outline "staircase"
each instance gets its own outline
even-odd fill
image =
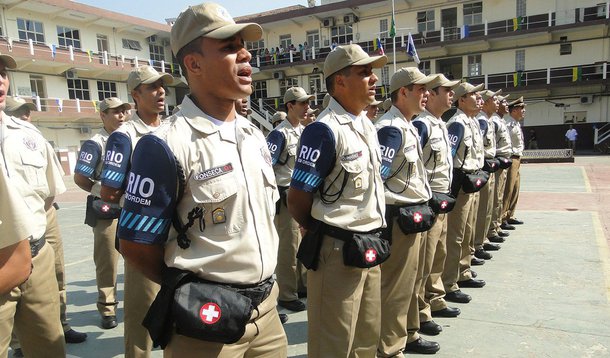
[[[271,118],[276,111],[275,109],[265,104],[261,101],[255,101],[250,101],[250,107],[253,113],[249,116],[253,121],[257,123],[268,132],[272,131],[273,127],[271,122]],[[261,108],[261,103],[263,104]]]
[[[594,128],[594,148],[601,153],[606,154],[610,154],[610,122],[599,128]]]

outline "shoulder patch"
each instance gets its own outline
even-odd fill
[[[173,154],[165,142],[155,135],[145,135],[138,142],[134,150],[131,170],[127,182],[124,205],[118,224],[118,237],[122,239],[147,244],[161,244],[166,241],[178,198],[179,191],[178,164]]]
[[[478,122],[480,129],[481,135],[484,136],[487,134],[489,128],[487,120],[483,118],[480,118],[476,120],[478,120]]]
[[[101,158],[102,153],[102,149],[100,145],[92,140],[86,140],[81,147],[78,158],[75,168],[75,172],[84,176],[88,178],[92,178],[94,174],[96,168]]]
[[[396,155],[399,151],[402,145],[402,134],[400,130],[393,126],[386,126],[379,129],[377,133],[382,157],[381,170],[381,176],[383,180],[387,179],[390,175],[391,166]]]
[[[106,146],[104,161],[101,177],[101,183],[102,185],[117,189],[123,189],[127,173],[129,171],[132,151],[132,142],[129,136],[122,132],[114,131],[109,137]]]
[[[290,186],[306,192],[314,192],[333,168],[336,158],[336,144],[333,132],[326,124],[319,122],[314,122],[306,127],[302,133],[297,153],[295,167],[293,172]]]
[[[420,139],[420,144],[422,148],[425,146],[428,141],[430,135],[427,123],[421,120],[417,120],[412,122],[413,126],[415,127],[418,132]]]
[[[465,130],[463,124],[457,122],[453,122],[447,126],[449,142],[451,146],[452,156],[455,157],[458,149],[464,136]]]
[[[267,144],[271,157],[272,165],[276,165],[278,163],[280,156],[283,151],[285,147],[286,141],[285,136],[281,132],[277,130],[273,130],[266,138]]]

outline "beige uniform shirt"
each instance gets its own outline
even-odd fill
[[[0,198],[2,198],[2,205],[0,205],[0,249],[14,244],[22,240],[27,239],[31,236],[32,226],[31,218],[32,214],[25,204],[24,201],[7,175],[4,165],[4,156],[0,153],[1,166],[0,175]]]
[[[187,231],[187,236],[192,240],[189,249],[182,249],[177,245],[175,229],[171,230],[165,248],[165,261],[167,265],[195,272],[200,278],[224,283],[254,284],[271,277],[275,270],[278,247],[278,238],[273,221],[275,213],[275,205],[279,197],[270,155],[264,135],[245,118],[238,116],[235,123],[235,130],[229,133],[213,123],[208,115],[201,111],[187,96],[182,103],[181,110],[171,118],[174,122],[165,134],[166,142],[185,171],[186,184],[183,196],[177,207],[178,215],[184,224],[187,220],[187,214],[197,205],[204,210],[204,229],[197,223]]]
[[[458,147],[453,157],[453,167],[469,173],[473,172],[482,167],[481,158],[483,157],[482,142],[480,138],[480,132],[477,137],[478,128],[474,120],[470,118],[461,110],[457,109],[456,113],[447,123],[449,135],[450,143],[452,147]],[[455,136],[451,127],[453,125],[459,125],[463,130],[463,134],[461,138]]]
[[[519,157],[523,156],[524,144],[524,140],[522,130],[519,122],[507,114],[504,118],[511,140],[512,151],[512,155]]]
[[[2,120],[0,132],[1,147],[5,162],[6,173],[31,212],[32,224],[30,228],[34,240],[40,239],[46,231],[46,224],[45,199],[62,194],[66,189],[62,179],[63,174],[57,158],[51,146],[38,131],[24,125],[22,121],[2,113]]]
[[[496,156],[509,157],[512,155],[512,148],[510,135],[507,128],[505,123],[501,117],[497,114],[493,114],[491,118],[494,124],[495,131],[496,145]]]
[[[386,204],[391,205],[417,204],[428,201],[431,197],[431,192],[422,158],[422,151],[418,133],[414,126],[403,115],[397,107],[393,106],[376,122],[376,127],[378,131],[385,127],[393,127],[398,129],[402,136],[402,143],[395,153],[388,176],[384,184],[385,188],[385,196]],[[381,137],[381,145],[384,144]]]
[[[323,186],[328,193],[338,193],[341,189],[342,180],[344,173],[348,175],[346,185],[337,201],[331,204],[324,203],[318,191],[314,196],[311,212],[312,217],[333,226],[356,232],[367,232],[385,227],[385,205],[383,184],[380,173],[381,156],[375,128],[369,119],[362,113],[354,119],[338,102],[331,98],[328,106],[320,115],[316,121],[326,124],[332,132],[335,139],[336,160],[333,168],[323,181]]]
[[[449,143],[448,134],[445,122],[441,119],[436,117],[425,109],[412,123],[416,126],[421,125],[426,127],[427,139],[422,149],[422,158],[427,174],[428,182],[432,191],[443,193],[449,193],[452,177],[453,161],[451,155],[451,148]]]
[[[496,155],[496,142],[494,126],[493,122],[490,117],[489,118],[485,112],[480,112],[476,119],[485,123],[487,127],[485,131],[483,127],[479,122],[480,133],[482,138],[484,157],[486,159],[493,159]]]
[[[295,127],[286,119],[281,122],[273,131],[277,131],[283,135],[285,139],[285,146],[279,155],[277,163],[273,167],[275,173],[275,177],[278,185],[284,187],[289,187],[290,182],[295,163],[296,155],[299,139],[302,133],[304,126],[300,124]]]

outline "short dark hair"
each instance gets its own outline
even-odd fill
[[[399,90],[400,92],[400,88],[405,87],[410,91],[412,91],[414,87],[414,85],[412,84],[410,84],[406,86],[403,86],[392,92],[390,97],[393,104],[394,103],[397,101]]]
[[[296,99],[285,103],[284,104],[284,109],[287,114],[288,111],[288,104],[294,104],[292,105],[296,104]]]
[[[192,53],[197,53],[202,54],[201,47],[201,42],[203,41],[203,37],[198,37],[188,43],[180,49],[176,55],[176,58],[182,71],[183,76],[188,80],[188,72],[184,64],[184,58],[188,55]]]
[[[331,94],[331,95],[334,94],[334,87],[335,77],[339,75],[346,76],[350,75],[351,67],[353,66],[348,66],[332,74],[325,79],[326,86],[327,90],[327,92]]]

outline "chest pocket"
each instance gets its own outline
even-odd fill
[[[444,147],[442,141],[443,140],[439,138],[437,139],[431,139],[430,145],[431,151],[431,155],[430,159],[434,159],[436,163],[443,162],[447,161],[446,160],[446,155],[447,151]]]
[[[345,172],[346,178],[346,182],[344,190],[344,195],[346,195],[350,198],[355,199],[363,195],[369,186],[369,178],[367,170],[367,161],[364,155],[369,155],[363,151],[361,156],[353,160],[347,161],[341,161],[341,166]]]
[[[204,209],[203,224],[198,226],[205,231],[207,237],[215,234],[222,235],[226,233],[232,233],[239,232],[244,224],[244,210],[243,205],[238,198],[237,192],[241,186],[233,172],[201,182],[191,178],[189,183],[194,203]],[[185,208],[189,211],[193,208]],[[193,228],[198,227],[195,224]]]
[[[45,168],[46,160],[42,156],[40,152],[36,151],[26,150],[22,150],[20,153],[21,160],[23,167],[25,173],[29,183],[34,187],[39,188],[47,186]]]
[[[280,199],[276,181],[274,173],[272,168],[264,166],[262,170],[262,174],[264,182],[266,194],[267,206],[269,212],[269,216],[271,217],[275,216],[276,206],[276,202]]]

